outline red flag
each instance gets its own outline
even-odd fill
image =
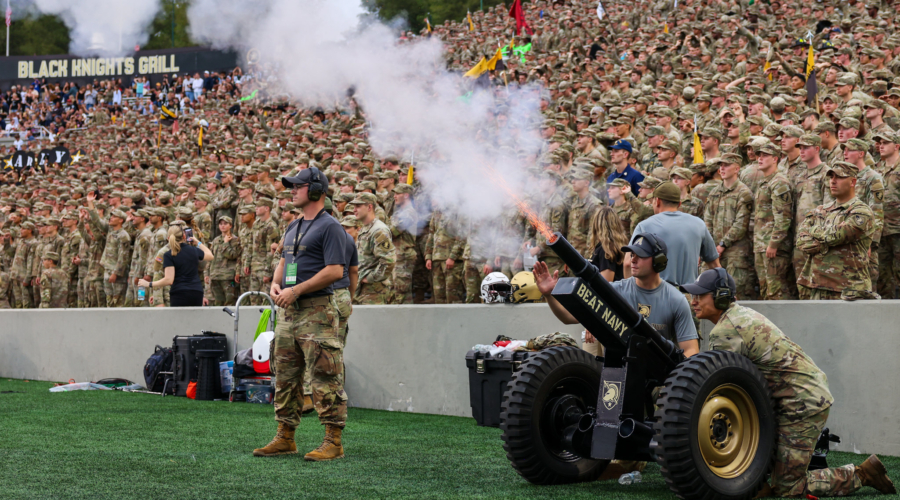
[[[10,7],[8,5],[6,12],[6,26],[9,27],[11,26],[11,20],[12,12]]]
[[[516,36],[521,33],[523,27],[529,35],[534,34],[526,21],[521,3],[521,0],[514,0],[514,1],[509,12],[509,16],[515,18],[516,22]]]

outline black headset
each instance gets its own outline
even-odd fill
[[[717,276],[713,298],[714,300],[714,307],[719,310],[726,310],[731,303],[735,301],[735,297],[728,283],[728,274],[722,267],[715,268]]]
[[[652,268],[654,272],[659,273],[666,269],[668,261],[666,254],[665,254],[659,241],[655,234],[651,233],[644,233],[637,236],[646,238],[651,243],[653,252],[652,261]]]
[[[308,187],[308,199],[312,201],[318,201],[325,192],[325,185],[321,182],[320,172],[317,167],[309,167],[310,174],[310,181]]]

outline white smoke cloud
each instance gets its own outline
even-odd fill
[[[121,56],[133,52],[135,45],[142,45],[150,38],[147,29],[161,7],[159,0],[126,1],[122,0],[34,0],[28,5],[23,5],[23,10],[36,9],[42,13],[58,15],[70,29],[71,44],[68,52],[83,56]]]
[[[493,220],[510,211],[512,199],[487,176],[487,168],[494,169],[517,194],[526,190],[527,178],[521,157],[536,154],[541,144],[537,129],[540,121],[538,89],[507,89],[477,90],[465,97],[470,80],[444,70],[443,47],[437,37],[401,44],[388,24],[374,22],[357,0],[275,0],[263,4],[241,0],[194,0],[188,11],[193,39],[220,49],[258,50],[263,65],[274,70],[281,88],[303,104],[329,107],[345,99],[347,89],[353,87],[370,123],[370,143],[377,154],[403,152],[415,154],[418,175],[430,192],[433,204],[442,211],[451,211],[494,232],[499,231]],[[494,118],[497,102],[503,102],[505,123]]]

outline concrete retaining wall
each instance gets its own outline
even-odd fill
[[[545,305],[361,306],[355,307],[345,357],[347,388],[352,406],[403,411],[470,416],[467,373],[463,355],[473,344],[490,342],[499,334],[524,339],[559,330],[580,338],[580,328],[560,325]],[[770,318],[807,352],[827,374],[836,401],[828,426],[845,441],[837,450],[900,455],[900,387],[900,365],[897,335],[900,323],[900,304],[896,301],[873,302],[745,302]],[[232,336],[234,320],[218,308],[0,311],[0,376],[44,380],[95,380],[105,377],[123,377],[142,382],[142,366],[156,345],[170,345],[173,335],[192,335],[208,329]],[[248,348],[259,316],[258,308],[243,307],[239,348]]]

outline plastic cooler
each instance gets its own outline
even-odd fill
[[[502,399],[513,374],[523,362],[536,353],[528,351],[502,351],[492,356],[488,353],[470,350],[466,355],[466,365],[469,371],[470,404],[472,408],[472,414],[479,426],[494,427],[499,427]]]

